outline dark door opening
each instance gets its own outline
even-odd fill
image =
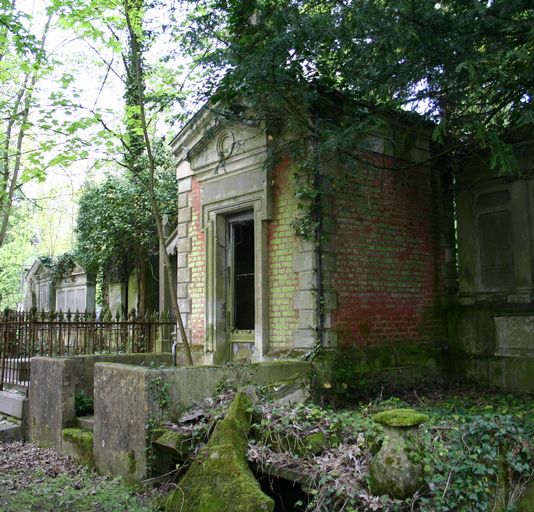
[[[250,331],[255,329],[255,271],[254,242],[254,224],[253,219],[241,217],[229,220],[230,278],[230,288],[232,312],[231,316],[231,331]]]

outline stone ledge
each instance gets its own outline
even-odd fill
[[[20,426],[9,422],[5,422],[0,424],[0,442],[5,443],[9,443],[23,440]]]
[[[294,348],[298,349],[307,348],[312,348],[316,344],[317,334],[314,329],[298,329],[293,331],[293,342]]]
[[[25,416],[27,408],[28,399],[25,397],[16,393],[9,392],[5,391],[0,391],[0,411],[10,416],[21,419]]]

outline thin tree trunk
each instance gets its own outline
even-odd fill
[[[9,180],[9,189],[3,198],[2,219],[0,229],[0,247],[2,247],[5,239],[15,192],[18,185],[22,156],[22,146],[26,130],[33,95],[38,77],[40,66],[36,66],[31,76],[30,83],[28,84],[29,75],[25,78],[24,83],[17,97],[16,105],[20,105],[23,96],[24,102],[16,146],[15,161],[13,166],[13,170],[9,172],[9,157],[8,153],[10,144],[9,141],[14,123],[14,119],[10,119],[6,136],[4,163],[5,167],[4,171],[5,183],[6,188]],[[42,55],[51,21],[52,16],[49,16],[45,25],[40,43],[40,55]],[[14,116],[18,115],[14,109]]]
[[[124,1],[125,14],[128,31],[132,63],[135,72],[134,77],[137,92],[140,121],[149,165],[149,176],[147,190],[148,190],[152,213],[156,226],[160,247],[165,248],[165,238],[163,228],[162,219],[155,191],[155,184],[154,180],[155,170],[155,162],[148,131],[144,101],[144,83],[143,72],[141,64],[140,45],[138,36],[132,24],[131,13],[131,2],[128,0]],[[163,251],[166,273],[171,296],[171,302],[174,310],[178,325],[179,332],[183,343],[187,364],[194,365],[189,342],[185,330],[177,298],[176,289],[173,283],[173,277],[170,257],[165,249]],[[140,23],[140,19],[136,20]]]

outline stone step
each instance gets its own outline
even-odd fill
[[[92,432],[93,432],[94,428],[94,416],[79,416],[81,417],[76,417],[76,423],[79,428]]]
[[[0,442],[5,443],[9,443],[17,441],[22,441],[22,434],[20,426],[16,424],[9,422],[5,420],[0,420]]]
[[[9,391],[0,391],[0,413],[2,413],[16,418],[23,419],[26,413],[28,399],[24,396],[18,393]]]

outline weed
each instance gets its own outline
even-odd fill
[[[76,416],[81,416],[93,414],[93,398],[89,396],[83,391],[75,392],[75,410]]]

